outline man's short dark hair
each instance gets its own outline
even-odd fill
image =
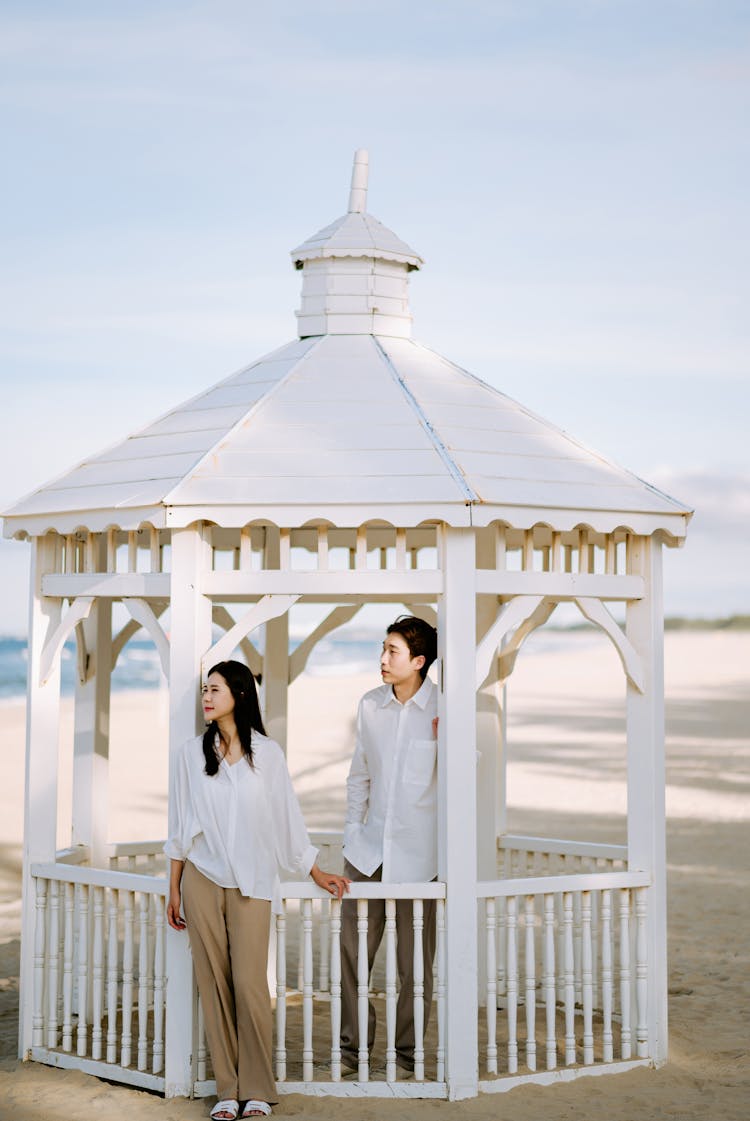
[[[437,657],[437,630],[424,620],[415,616],[404,615],[398,617],[387,629],[387,634],[395,633],[401,636],[406,643],[412,658],[423,656],[425,660],[420,670],[420,674],[423,682],[431,665]]]

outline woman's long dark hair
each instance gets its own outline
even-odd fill
[[[260,711],[255,680],[247,666],[235,660],[227,660],[214,665],[207,675],[218,674],[224,679],[235,701],[235,706],[233,715],[242,750],[250,766],[253,766],[252,735],[253,731],[266,735]],[[216,721],[212,721],[208,726],[203,737],[203,751],[205,759],[205,773],[211,777],[217,774],[220,760],[216,751],[215,742],[219,729]]]

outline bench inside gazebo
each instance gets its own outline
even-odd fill
[[[214,1092],[187,942],[166,928],[163,841],[108,843],[105,799],[112,668],[129,637],[144,627],[156,645],[170,689],[170,751],[198,731],[200,674],[222,657],[239,656],[262,676],[264,716],[270,734],[285,745],[289,686],[302,672],[315,645],[369,603],[397,604],[438,624],[439,877],[435,883],[354,885],[361,928],[360,1020],[367,1017],[367,898],[386,898],[386,937],[370,988],[382,1007],[383,1039],[370,1061],[363,1050],[356,1079],[342,1078],[340,1063],[340,908],[310,883],[283,882],[284,909],[275,922],[275,1061],[279,1092],[463,1098],[484,1092],[664,1062],[667,1048],[661,550],[682,543],[691,512],[412,339],[407,280],[422,258],[366,212],[367,154],[356,153],[348,213],[292,252],[303,279],[298,337],[19,503],[5,515],[5,534],[33,540],[20,1028],[20,1056],[177,1096]],[[501,697],[520,648],[561,603],[572,604],[613,642],[622,666],[627,738],[627,844],[598,844],[506,834],[501,799],[505,744]],[[437,899],[434,1012],[424,1032],[420,985],[415,986],[416,1063],[413,1079],[396,1072],[395,899],[411,899],[417,929],[424,899]],[[73,634],[77,645],[72,833],[68,849],[56,850],[60,651]],[[291,654],[288,621],[293,603],[325,606],[326,617]],[[340,868],[340,834],[318,832],[323,862]],[[123,604],[131,622],[113,634],[114,603]],[[610,609],[624,610],[624,627]]]

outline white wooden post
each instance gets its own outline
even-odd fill
[[[203,726],[199,692],[200,658],[209,649],[211,640],[211,602],[200,593],[201,574],[210,564],[210,554],[199,525],[172,531],[170,686],[170,761],[184,741],[196,735]],[[193,1012],[192,963],[187,935],[168,928],[166,950],[165,1097],[190,1096],[192,1089]]]
[[[478,1089],[478,1044],[476,861],[476,618],[474,530],[445,527],[441,534],[444,589],[439,601],[438,638],[442,672],[439,692],[438,837],[438,877],[447,883],[446,918],[446,1077],[451,1101],[476,1096]]]
[[[498,788],[501,750],[500,689],[496,679],[497,659],[494,657],[488,678],[477,693],[477,747],[479,754],[477,769],[477,837],[478,853],[477,870],[479,880],[494,880],[497,875],[497,837],[499,832],[498,809]],[[499,606],[497,596],[479,596],[477,603],[477,643],[481,639],[497,617]],[[477,566],[494,566],[495,558],[494,531],[477,534]]]
[[[288,694],[289,680],[289,631],[288,612],[266,622],[263,664],[263,685],[265,705],[264,720],[267,734],[278,742],[286,752],[287,745]],[[269,526],[266,530],[265,568],[278,569],[281,563],[279,530]]]
[[[56,852],[60,677],[60,661],[57,657],[44,685],[40,685],[40,663],[45,637],[59,619],[59,602],[41,596],[42,575],[55,570],[55,537],[51,535],[34,539],[31,557],[28,659],[27,720],[25,772],[25,794],[19,1018],[19,1058],[28,1058],[32,1045],[36,893],[30,870],[32,863],[54,861]]]
[[[649,1055],[658,1067],[667,1059],[667,983],[664,716],[662,560],[660,540],[653,538],[635,538],[631,550],[631,572],[644,578],[645,594],[643,599],[627,604],[626,635],[643,660],[644,688],[642,693],[628,680],[627,695],[628,804],[628,852],[630,869],[648,871],[653,881],[648,896],[647,934],[648,976],[648,1029]]]
[[[75,695],[72,827],[71,844],[89,846],[92,867],[105,867],[107,835],[110,703],[112,648],[112,609],[110,600],[101,598],[95,601],[88,617],[81,624],[89,664],[79,666],[87,679],[77,681]],[[95,546],[96,571],[106,570],[106,538],[100,534]]]
[[[497,839],[500,825],[498,792],[501,763],[501,726],[499,698],[500,690],[497,680],[497,656],[492,661],[488,677],[476,693],[477,781],[477,876],[479,880],[494,880],[497,876]],[[477,596],[476,639],[478,643],[496,619],[499,608],[497,596]],[[494,529],[483,531],[477,530],[476,563],[478,567],[494,567],[496,550]],[[487,970],[496,971],[496,961],[488,962],[486,957],[487,941],[480,937],[478,948],[477,988],[481,1005],[486,1002],[488,990]],[[484,900],[477,900],[478,920],[483,921]]]

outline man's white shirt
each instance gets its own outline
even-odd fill
[[[437,713],[437,689],[427,677],[417,693],[404,704],[399,702],[389,684],[366,693],[360,702],[357,717],[356,744],[347,782],[347,813],[344,834],[344,857],[365,875],[372,875],[382,862],[384,882],[427,882],[437,876],[437,744],[432,725]]]

